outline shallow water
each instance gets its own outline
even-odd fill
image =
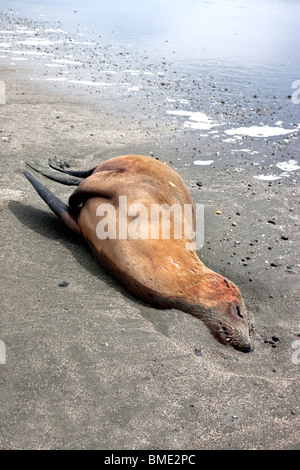
[[[205,139],[217,139],[230,145],[237,144],[245,136],[257,139],[268,138],[295,139],[299,129],[299,107],[300,69],[298,50],[300,35],[298,25],[300,6],[298,0],[255,0],[227,1],[163,0],[139,1],[135,0],[85,1],[56,0],[23,2],[2,0],[0,22],[0,64],[28,70],[32,80],[46,82],[52,86],[99,103],[106,108],[145,122],[167,123],[174,132],[179,129],[192,133],[205,144]],[[252,148],[251,156],[258,151]],[[231,154],[240,150],[232,149]]]

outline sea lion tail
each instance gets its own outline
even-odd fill
[[[25,170],[24,174],[30,182],[40,196],[46,203],[55,215],[57,215],[65,224],[69,228],[76,233],[82,234],[80,227],[78,223],[75,215],[72,211],[69,206],[64,203],[47,188],[33,177],[31,173]]]

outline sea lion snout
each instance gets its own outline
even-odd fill
[[[227,344],[232,346],[235,349],[247,353],[253,350],[251,342],[250,333],[250,329],[248,321],[243,321],[247,314],[245,310],[243,310],[243,319],[240,318],[238,319],[235,318],[236,313],[234,313],[234,317],[226,315],[223,311],[218,312],[216,320],[212,326],[208,325],[212,333],[218,341],[225,345]],[[236,306],[230,308],[236,311],[237,307]]]

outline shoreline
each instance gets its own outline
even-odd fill
[[[0,79],[6,82],[7,103],[0,106],[1,179],[0,208],[3,268],[1,287],[2,308],[0,338],[6,344],[6,364],[0,364],[1,427],[0,448],[25,449],[85,449],[300,449],[298,389],[300,365],[293,363],[293,344],[299,336],[299,261],[297,223],[297,187],[299,171],[271,182],[256,179],[257,171],[247,152],[230,161],[208,166],[194,165],[189,153],[195,141],[182,129],[171,134],[168,125],[156,127],[154,122],[144,124],[100,108],[24,78],[21,71],[1,69]],[[194,202],[205,204],[205,244],[198,254],[205,264],[237,284],[255,321],[254,352],[247,356],[218,344],[201,321],[177,311],[154,309],[136,299],[98,266],[86,246],[69,233],[41,201],[22,175],[25,160],[36,160],[43,164],[51,156],[58,156],[78,168],[90,167],[110,157],[130,153],[152,155],[176,169],[186,182]],[[66,201],[71,191],[47,180],[46,185]],[[296,158],[297,142],[291,140],[285,145],[284,160]],[[251,142],[269,155],[270,142]],[[209,152],[216,154],[219,142],[212,142]],[[58,286],[64,281],[69,283],[64,289]],[[277,154],[282,154],[283,143]]]

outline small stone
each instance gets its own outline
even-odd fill
[[[65,281],[63,281],[59,283],[58,286],[61,287],[65,287],[69,285],[69,282]]]
[[[202,356],[202,352],[201,348],[195,348],[194,353],[196,356],[200,357]]]
[[[270,265],[272,267],[278,267],[278,264],[275,262],[271,262]]]
[[[281,237],[282,240],[288,240],[289,238],[287,236],[283,235]]]
[[[268,223],[275,225],[276,225],[276,222],[273,220],[268,220]]]
[[[278,336],[274,335],[273,337],[272,335],[272,340],[276,342],[278,342],[280,340]]]
[[[222,212],[220,211],[216,211],[217,216],[218,215],[222,215]]]
[[[234,222],[233,221],[232,226],[236,226],[238,225]]]
[[[202,187],[204,185],[200,182],[196,182],[196,184],[198,187]]]

